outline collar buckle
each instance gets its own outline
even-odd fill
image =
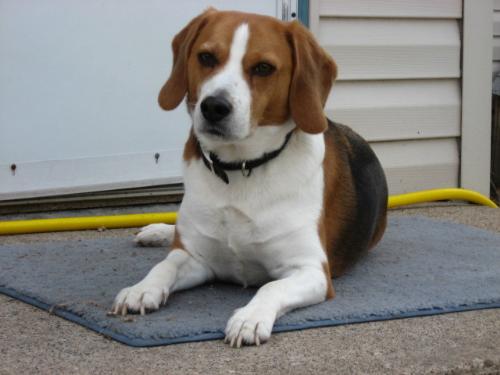
[[[200,149],[202,153],[204,158],[205,164],[211,172],[215,173],[214,168],[214,164],[209,152],[205,151],[200,145]]]
[[[252,169],[247,169],[246,166],[247,161],[246,160],[242,162],[241,167],[241,171],[243,176],[245,177],[249,177],[251,175],[252,171]]]

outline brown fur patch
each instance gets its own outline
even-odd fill
[[[335,296],[335,291],[334,289],[329,267],[327,262],[323,262],[325,263],[322,263],[323,268],[326,279],[327,284],[326,299],[329,300],[334,298]]]
[[[289,24],[288,37],[293,54],[294,69],[289,92],[290,97],[289,102],[292,117],[299,128],[305,132],[314,134],[324,132],[327,128],[327,121],[323,109],[332,86],[337,74],[337,67],[333,60],[316,41],[313,35],[302,25],[297,20]]]
[[[323,211],[318,228],[321,239],[326,252],[331,273],[333,277],[338,277],[345,273],[367,250],[378,242],[384,233],[386,222],[387,194],[385,178],[376,157],[363,139],[347,127],[337,124],[331,123],[325,135],[324,179]],[[371,168],[371,173],[367,173],[367,168]],[[378,173],[380,177],[372,177]],[[371,207],[363,206],[357,206],[365,204]]]
[[[333,139],[325,137],[325,156],[323,164],[324,172],[324,179],[323,214],[320,223],[321,229],[320,234],[323,238],[326,253],[328,257],[330,272],[333,277],[337,277],[341,275],[345,272],[346,265],[334,255],[334,246],[339,240],[340,235],[344,229],[345,224],[344,215],[350,216],[354,212],[355,204],[354,198],[352,193],[354,189],[351,177],[348,173],[349,169],[346,165],[346,161],[342,154],[338,155],[338,148],[333,143]],[[338,142],[344,141],[339,138]]]
[[[183,157],[184,161],[190,161],[193,159],[199,159],[201,158],[201,154],[198,145],[198,141],[194,133],[193,129],[191,129],[190,132],[188,139],[185,144],[183,153]]]
[[[289,101],[289,90],[293,68],[292,52],[287,42],[286,36],[288,25],[282,22],[273,19],[261,18],[250,21],[249,26],[250,37],[247,45],[247,49],[243,64],[246,79],[252,94],[252,122],[260,126],[272,125],[283,123],[290,118]],[[252,68],[260,62],[268,63],[276,68],[274,72],[268,76],[251,75]]]
[[[171,245],[171,249],[178,249],[182,250],[187,251],[182,241],[181,236],[177,228],[176,226],[174,234],[174,238]]]
[[[182,101],[185,96],[188,89],[187,85],[188,69],[188,60],[191,54],[193,44],[197,39],[201,31],[206,24],[209,17],[216,12],[213,8],[210,8],[195,18],[175,36],[172,42],[173,58],[173,64],[172,71],[169,78],[160,91],[158,99],[159,106],[166,110],[171,110],[177,107]]]

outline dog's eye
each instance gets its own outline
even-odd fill
[[[219,63],[217,59],[212,53],[206,52],[202,52],[198,54],[198,59],[201,65],[205,67],[213,68],[214,67]]]
[[[262,77],[271,75],[275,70],[276,68],[273,66],[269,64],[264,62],[261,62],[252,67],[251,71],[252,75],[262,76]]]

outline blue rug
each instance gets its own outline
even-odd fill
[[[0,246],[0,292],[51,312],[123,343],[133,346],[152,346],[223,338],[223,329],[233,310],[246,304],[255,293],[255,289],[226,284],[210,284],[170,296],[168,303],[161,310],[145,316],[111,317],[106,315],[118,291],[122,288],[138,282],[154,264],[164,258],[166,251],[160,248],[140,248],[133,245],[132,238],[101,239]],[[334,300],[294,311],[278,319],[273,332],[279,332],[326,326],[439,314],[460,311],[500,307],[500,235],[471,227],[416,217],[396,217],[392,216],[382,242],[348,274],[335,281],[336,296]]]

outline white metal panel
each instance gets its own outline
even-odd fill
[[[459,81],[452,79],[441,80],[407,80],[385,81],[341,81],[336,83],[326,105],[326,113],[331,119],[349,125],[369,141],[440,138],[445,137],[456,137],[460,135],[461,100]]]
[[[77,192],[84,192],[103,191],[123,187],[132,188],[181,182],[176,175],[175,163],[171,162],[179,159],[181,150],[169,149],[158,149],[160,156],[157,163],[151,152],[79,158],[73,159],[37,161],[20,163],[13,175],[8,166],[2,166],[4,170],[0,177],[10,174],[13,178],[2,178],[0,200],[18,199],[50,196],[54,194],[56,186],[58,195],[69,194]]]
[[[445,139],[441,140],[410,141],[373,143],[372,146],[384,167],[388,181],[390,194],[399,194],[423,189],[440,188],[458,186],[459,170],[458,143],[456,139]]]
[[[320,14],[323,16],[348,17],[367,17],[392,18],[396,17],[407,18],[461,18],[462,12],[462,0],[383,0],[320,0]]]
[[[458,22],[453,20],[402,19],[320,18],[318,34],[320,43],[329,51],[336,60],[339,66],[339,79],[353,80],[358,79],[387,79],[460,77],[460,32]]]
[[[184,105],[171,112],[162,112],[157,103],[158,92],[170,72],[172,58],[170,44],[173,37],[193,17],[210,5],[223,9],[237,9],[271,15],[276,15],[276,2],[267,0],[248,1],[242,0],[186,0],[176,3],[159,0],[136,1],[132,0],[54,0],[48,1],[26,0],[1,0],[0,8],[0,199],[99,190],[107,188],[128,187],[155,183],[166,183],[181,176],[181,154],[190,124]],[[10,170],[12,163],[17,166],[15,173]],[[154,157],[156,153],[160,154],[159,164]],[[125,163],[118,166],[112,159]]]

